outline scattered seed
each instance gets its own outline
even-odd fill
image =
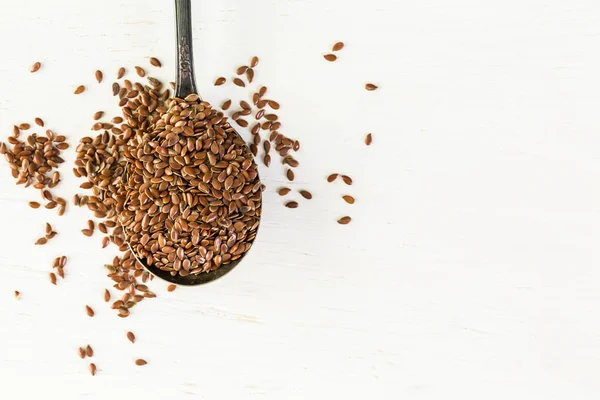
[[[92,231],[89,229],[82,229],[81,231],[85,236],[90,237],[93,235],[93,231]]]
[[[337,173],[334,173],[332,174],[327,177],[327,181],[331,183],[332,182],[336,179],[337,179],[338,175]]]
[[[323,56],[327,61],[332,62],[336,61],[337,60],[337,56],[333,54],[327,54]]]
[[[290,208],[294,208],[294,209],[298,207],[298,203],[295,201],[290,201],[286,203],[285,202],[285,207]]]
[[[135,67],[136,73],[141,77],[145,77],[146,74],[144,69],[142,67],[136,66]]]
[[[236,73],[237,75],[241,75],[245,73],[248,68],[247,66],[241,66],[237,68]]]
[[[30,207],[34,209],[38,209],[40,207],[40,203],[34,201],[31,201],[28,203],[29,207]]]
[[[85,90],[85,86],[83,85],[78,86],[73,93],[77,95],[83,93]]]
[[[234,84],[241,87],[245,87],[245,83],[239,78],[234,78],[233,81]]]
[[[156,58],[154,57],[150,57],[149,61],[152,66],[159,67],[159,68],[163,66],[162,65],[160,61]]]
[[[261,86],[261,87],[258,92],[260,97],[262,97],[266,94],[267,90],[267,87],[265,86]]]
[[[135,362],[136,365],[139,366],[143,366],[147,364],[147,363],[148,362],[143,359],[136,359]]]
[[[249,83],[253,83],[252,82],[254,78],[254,70],[251,68],[250,68],[246,71],[246,75]]]
[[[50,280],[53,285],[56,285],[57,279],[55,274],[51,272],[50,271],[49,276]]]
[[[237,118],[239,119],[236,119],[237,124],[241,126],[242,127],[246,127],[248,126],[248,122],[245,120],[241,118]]]
[[[109,302],[111,297],[110,292],[109,293],[108,289],[105,289],[104,294],[104,300],[105,302]]]
[[[231,105],[231,101],[232,100],[228,99],[227,100],[223,102],[221,107],[224,111],[229,109]]]
[[[168,285],[167,290],[168,292],[172,292],[176,289],[176,285],[172,284],[170,285]]]
[[[286,175],[289,181],[293,181],[295,176],[293,171],[291,169],[287,169]]]
[[[40,69],[41,65],[41,63],[39,62],[35,62],[32,66],[30,70],[31,73],[35,73],[36,72]]]
[[[96,70],[95,73],[95,77],[98,83],[101,83],[103,79],[103,74],[100,70]]]
[[[288,194],[288,193],[292,190],[286,187],[283,187],[278,190],[278,193],[280,196],[284,196]]]
[[[86,357],[86,353],[84,348],[83,347],[79,347],[78,350],[79,357],[83,359]]]
[[[271,108],[275,110],[278,110],[280,107],[279,103],[273,100],[268,100],[268,103]]]
[[[373,91],[377,89],[379,87],[376,85],[371,83],[367,83],[365,86],[366,90],[371,91]]]
[[[312,194],[308,191],[304,190],[300,190],[299,192],[304,198],[309,200],[312,199]]]
[[[338,51],[344,48],[344,43],[342,42],[338,42],[334,44],[332,48],[332,51]]]
[[[348,216],[344,216],[338,220],[338,223],[344,225],[350,223],[351,219],[352,218]]]
[[[266,156],[265,154],[263,161],[266,167],[269,167],[271,163],[271,157],[268,153]]]
[[[135,343],[135,339],[136,339],[134,334],[130,331],[127,332],[127,336],[128,340],[132,343]]]
[[[86,312],[89,317],[93,317],[95,314],[93,310],[90,306],[86,305],[85,308],[86,306]]]
[[[94,353],[92,347],[88,344],[85,349],[86,356],[88,357],[92,357]]]
[[[44,122],[41,118],[37,117],[34,120],[34,121],[38,126],[43,127],[44,127]]]
[[[15,289],[14,294],[15,298],[18,300],[20,297],[20,292],[16,290]]]
[[[126,72],[125,68],[124,67],[120,67],[117,73],[117,79],[119,79],[123,78]]]
[[[259,62],[259,58],[257,56],[253,56],[250,63],[250,67],[252,67],[253,68],[257,66]]]
[[[226,82],[226,78],[224,77],[219,77],[219,79],[218,77],[214,83],[214,86],[218,86],[222,85]]]
[[[101,119],[104,114],[104,112],[102,111],[96,111],[98,112],[94,113],[93,118],[94,120],[98,120]]]
[[[45,245],[48,241],[49,240],[45,237],[40,237],[35,243],[35,245]]]
[[[19,129],[22,130],[26,130],[30,129],[30,124],[26,123],[22,123],[19,125]]]
[[[92,376],[95,376],[97,369],[96,365],[94,363],[90,363],[89,365],[89,369]]]
[[[354,197],[353,197],[349,195],[345,195],[341,197],[346,201],[346,202],[350,204],[354,204],[355,202],[355,201]]]
[[[352,180],[349,176],[345,175],[342,175],[342,178],[345,184],[346,183],[348,185],[352,185],[353,181]]]

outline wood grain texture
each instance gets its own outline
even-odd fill
[[[101,237],[85,238],[80,232],[90,214],[71,205],[62,219],[49,209],[30,210],[27,201],[38,201],[39,193],[15,186],[7,164],[0,159],[0,347],[0,398],[44,398],[48,390],[64,399],[129,398],[143,393],[145,399],[227,398],[296,399],[596,399],[600,389],[597,372],[600,367],[600,306],[599,231],[600,123],[597,110],[600,102],[600,6],[597,1],[413,1],[375,0],[355,6],[341,0],[240,1],[193,1],[194,44],[198,90],[215,105],[227,99],[250,101],[249,90],[230,84],[236,69],[255,55],[261,57],[251,89],[266,83],[269,97],[280,103],[281,131],[302,141],[295,182],[287,183],[278,162],[260,172],[267,186],[263,221],[255,247],[236,271],[209,286],[167,292],[165,284],[156,283],[158,298],[138,305],[127,320],[119,319],[103,300],[103,290],[111,285],[101,265],[113,259],[114,247],[101,250]],[[14,124],[41,117],[49,129],[68,136],[72,144],[89,132],[94,111],[104,110],[108,119],[118,112],[110,87],[120,65],[134,78],[133,65],[143,66],[150,76],[174,81],[174,31],[172,2],[29,0],[4,4],[0,16],[0,139],[5,139]],[[70,199],[79,185],[68,167],[75,158],[71,151],[62,170],[65,179],[56,193]],[[67,254],[66,279],[53,286],[47,280],[53,258]],[[32,245],[49,221],[59,234],[46,247]],[[322,59],[337,40],[346,43],[334,63]],[[353,177],[353,186],[324,180],[333,171]],[[89,343],[94,349],[94,360],[80,360],[76,349]],[[148,65],[150,55],[161,59],[162,70]],[[284,198],[275,191],[284,184],[294,189]],[[229,78],[226,86],[211,85],[219,75]],[[349,226],[335,223],[343,215],[353,216]],[[368,131],[377,139],[368,148],[363,141]],[[303,200],[297,189],[310,190],[313,200]],[[285,209],[284,201],[298,200],[298,209]],[[100,68],[105,80],[99,85],[93,75]],[[341,199],[346,193],[357,199],[352,206]],[[38,73],[28,72],[35,61],[43,63]],[[126,331],[136,332],[136,344],[127,341]],[[89,361],[99,368],[94,378],[88,372]],[[78,84],[87,86],[84,94],[72,95]],[[95,310],[95,318],[85,316],[86,303]],[[367,81],[380,86],[376,91],[365,91]],[[134,366],[138,357],[149,361],[143,368]]]

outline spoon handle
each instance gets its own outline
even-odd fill
[[[193,59],[192,38],[191,4],[191,0],[175,0],[176,35],[177,47],[177,66],[176,89],[176,97],[184,98],[190,94],[197,94],[194,71]]]

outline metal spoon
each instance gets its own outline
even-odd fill
[[[177,66],[176,89],[176,97],[183,98],[191,94],[197,94],[195,79],[193,62],[191,8],[191,0],[175,0],[176,35],[177,49]],[[144,258],[139,257],[128,242],[129,248],[136,259],[151,273],[169,282],[181,285],[198,285],[207,283],[215,280],[225,275],[238,265],[242,259],[246,256],[247,252],[238,259],[220,267],[213,271],[200,273],[196,275],[188,275],[183,277],[178,274],[173,276],[168,271],[164,271],[154,266],[148,265]]]

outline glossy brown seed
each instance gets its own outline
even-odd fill
[[[41,65],[41,63],[39,62],[35,62],[32,66],[30,70],[31,73],[35,73],[36,72],[40,69]]]
[[[89,229],[82,229],[81,231],[85,236],[90,237],[93,235],[93,231],[92,231]]]
[[[85,349],[83,347],[79,347],[78,350],[79,357],[83,359],[86,357]]]
[[[49,272],[49,278],[52,284],[55,285],[56,285],[57,279],[55,274],[51,272],[50,274]]]
[[[327,61],[332,62],[336,61],[337,60],[337,56],[333,54],[327,54],[323,56]]]
[[[332,51],[338,51],[344,48],[344,43],[342,42],[338,42],[334,44],[332,48]]]
[[[20,298],[20,292],[16,290],[15,289],[14,294],[15,298],[18,299]]]
[[[241,118],[238,118],[236,121],[236,123],[242,127],[247,127],[249,125],[247,121]]]
[[[120,67],[117,73],[117,79],[119,79],[123,78],[126,72],[126,69],[124,67]]]
[[[126,335],[127,335],[128,340],[132,343],[135,343],[135,339],[136,339],[134,334],[130,331],[128,331]]]
[[[80,85],[75,89],[74,94],[76,94],[77,95],[83,93],[85,91],[85,87],[84,85]]]
[[[88,357],[92,357],[94,353],[92,347],[88,344],[85,349],[86,356]]]
[[[48,234],[52,232],[53,231],[52,226],[48,223],[46,223],[45,230],[46,234]]]
[[[371,91],[373,91],[377,89],[379,87],[376,85],[371,83],[367,83],[365,86],[366,90]]]
[[[291,169],[287,169],[286,175],[288,180],[291,181],[293,181],[295,177],[294,173]]]
[[[246,75],[249,83],[253,83],[252,82],[254,78],[254,70],[251,68],[250,68],[246,71]]]
[[[44,127],[44,122],[41,118],[37,117],[34,120],[34,121],[38,126],[43,127]]]
[[[96,111],[98,112],[94,113],[93,118],[94,120],[98,120],[101,119],[104,114],[104,112],[102,111]]]
[[[262,109],[258,111],[255,116],[256,120],[260,120],[264,115],[265,113],[266,112]]]
[[[292,190],[286,187],[283,187],[278,190],[278,193],[280,196],[284,196],[288,194],[288,193]]]
[[[265,86],[261,86],[261,87],[258,92],[260,97],[262,97],[266,94],[267,90],[267,87]]]
[[[241,66],[237,68],[236,73],[237,75],[241,75],[245,73],[247,71],[248,67],[246,66]]]
[[[345,195],[341,197],[346,201],[346,202],[350,204],[354,204],[355,202],[355,201],[354,197],[353,197],[349,195]]]
[[[285,203],[285,207],[290,208],[296,208],[298,207],[298,203],[295,201],[290,201]]]
[[[342,175],[342,178],[345,184],[346,183],[348,185],[352,185],[353,181],[352,180],[349,176],[345,175]]]
[[[234,78],[233,81],[234,84],[241,87],[245,87],[245,83],[239,78]]]
[[[136,359],[135,362],[136,365],[139,366],[143,366],[147,364],[147,363],[148,362],[143,359]]]
[[[370,133],[369,132],[366,136],[365,141],[365,143],[367,146],[371,145],[372,141],[372,134]]]
[[[112,92],[113,96],[117,96],[115,95],[119,94],[120,90],[121,89],[119,84],[116,82],[115,81],[112,85]]]
[[[312,194],[308,191],[304,190],[300,190],[299,192],[304,198],[309,200],[312,199]]]
[[[254,124],[251,130],[251,132],[254,136],[255,135],[259,134],[261,126],[260,127],[260,122],[259,124],[258,122]]]
[[[252,67],[253,68],[257,66],[259,62],[259,58],[257,56],[253,56],[250,63],[250,67]]]
[[[19,125],[19,129],[24,130],[26,130],[30,129],[30,124],[28,123],[22,123]]]
[[[141,77],[145,77],[146,74],[144,69],[143,68],[139,66],[135,66],[136,73]]]
[[[222,110],[228,110],[230,108],[231,104],[231,100],[229,99],[228,99],[224,101],[221,106]]]
[[[90,363],[89,365],[89,369],[92,376],[96,376],[95,375],[97,371],[97,368],[95,364],[94,363]]]
[[[263,146],[265,153],[269,153],[271,148],[271,143],[269,141],[265,140],[263,143]]]
[[[95,313],[91,307],[87,305],[85,306],[86,310],[86,314],[90,317],[92,317],[96,314]]]
[[[40,237],[35,243],[35,245],[45,245],[48,241],[48,239],[44,237]]]
[[[273,100],[268,100],[268,104],[272,109],[277,110],[280,108],[280,104],[277,102]]]
[[[109,302],[111,298],[110,291],[109,293],[108,289],[105,289],[104,292],[104,300],[105,302]]]
[[[334,173],[332,174],[327,177],[327,181],[331,183],[332,182],[336,179],[337,179],[338,175],[337,173]]]
[[[269,167],[271,163],[271,157],[268,153],[266,156],[265,154],[263,161],[266,167]]]
[[[218,86],[222,85],[226,82],[226,78],[224,77],[220,77],[216,79],[214,83],[214,86]]]
[[[293,145],[293,149],[294,151],[298,151],[300,148],[300,142],[297,140],[295,140]]]
[[[348,216],[344,216],[338,220],[338,223],[344,225],[350,223],[351,219],[352,218]]]
[[[101,83],[103,79],[103,74],[100,70],[96,70],[95,73],[95,77],[98,83]]]
[[[159,67],[159,68],[163,66],[162,65],[160,61],[156,58],[154,57],[150,57],[149,61],[152,66]]]
[[[244,109],[251,109],[251,107],[249,103],[243,100],[240,101],[240,106]]]
[[[167,290],[168,292],[172,292],[176,289],[176,285],[172,284],[170,285],[168,285]]]
[[[34,209],[38,209],[40,207],[40,203],[33,201],[32,201],[28,203],[29,207],[33,208]]]

